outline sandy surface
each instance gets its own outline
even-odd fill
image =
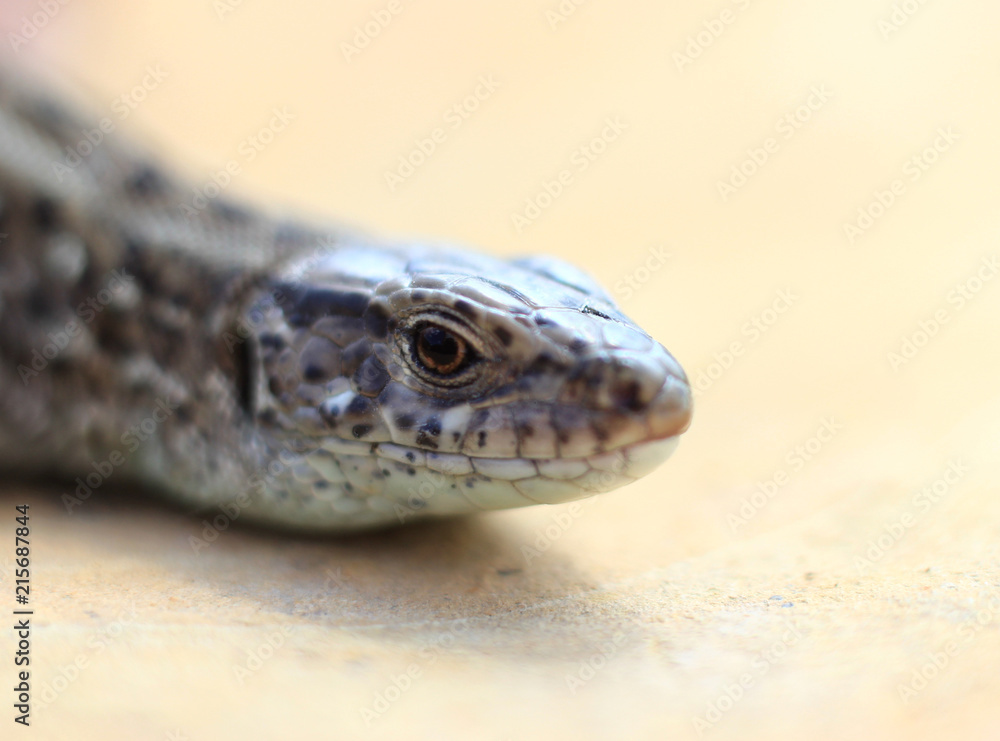
[[[59,487],[0,487],[0,511],[11,530],[14,504],[32,504],[34,629],[32,737],[59,739],[682,739],[997,738],[1000,649],[1000,393],[998,389],[1000,100],[999,8],[986,0],[964,2],[712,3],[602,2],[541,2],[346,2],[325,10],[303,2],[116,3],[75,0],[57,12],[17,55],[83,83],[116,126],[154,144],[202,184],[234,158],[241,166],[230,192],[396,234],[434,235],[502,254],[548,252],[582,264],[615,292],[626,310],[676,354],[699,388],[694,423],[671,463],[629,489],[570,506],[543,507],[342,540],[300,540],[233,526],[203,548],[201,519],[111,486],[69,513]],[[274,108],[287,108],[294,121],[251,157],[244,143],[270,121]],[[572,182],[531,219],[525,209],[565,169]],[[409,175],[399,165],[440,127],[434,152]],[[362,49],[354,36],[373,13],[391,19]],[[13,681],[12,632],[0,633],[4,688]],[[10,3],[4,36],[38,5]],[[603,133],[607,141],[581,170],[581,149]],[[13,555],[8,544],[0,557],[5,585]],[[2,735],[13,725],[7,696]]]

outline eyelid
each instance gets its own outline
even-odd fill
[[[437,396],[447,395],[452,398],[465,398],[476,395],[496,384],[509,368],[507,364],[499,362],[506,356],[497,338],[470,325],[468,321],[449,306],[425,304],[418,307],[408,307],[397,314],[398,322],[392,336],[392,349],[402,371],[397,380],[428,395]],[[465,341],[469,360],[465,361],[460,369],[447,375],[436,373],[424,367],[416,355],[419,329],[427,325],[434,325],[450,332]]]

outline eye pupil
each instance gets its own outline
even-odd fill
[[[461,365],[466,355],[466,346],[464,341],[446,330],[435,326],[427,326],[420,331],[417,346],[418,355],[422,363],[431,370],[439,373],[446,374],[454,371]]]

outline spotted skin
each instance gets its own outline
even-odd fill
[[[0,357],[0,469],[61,474],[92,490],[109,478],[142,483],[196,508],[221,507],[274,526],[334,532],[404,523],[427,517],[567,501],[620,487],[650,472],[669,454],[691,419],[691,394],[684,372],[666,350],[622,314],[599,284],[571,265],[544,256],[508,261],[449,246],[386,243],[364,236],[279,220],[219,198],[192,210],[191,189],[124,142],[109,138],[76,163],[66,153],[89,125],[6,75],[0,75]],[[461,345],[469,360],[448,376],[429,368],[418,343],[428,325]]]

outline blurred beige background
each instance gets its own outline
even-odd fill
[[[227,193],[396,235],[429,235],[503,254],[547,252],[583,265],[616,293],[625,310],[677,355],[699,389],[693,427],[668,465],[631,488],[574,505],[517,511],[343,540],[300,540],[237,528],[195,553],[202,523],[157,503],[108,494],[69,516],[59,502],[60,489],[6,485],[0,500],[6,510],[26,498],[33,506],[36,607],[33,738],[154,739],[681,739],[998,738],[1000,623],[999,372],[1000,6],[985,0],[846,0],[839,2],[523,0],[495,3],[346,0],[330,4],[226,0],[129,4],[74,0],[41,17],[38,2],[4,2],[7,56],[83,86],[92,104],[203,185],[232,159],[242,168]],[[262,135],[276,108],[295,117],[283,131]],[[543,195],[565,169],[571,181],[553,200]],[[420,141],[437,137],[421,163]]]

